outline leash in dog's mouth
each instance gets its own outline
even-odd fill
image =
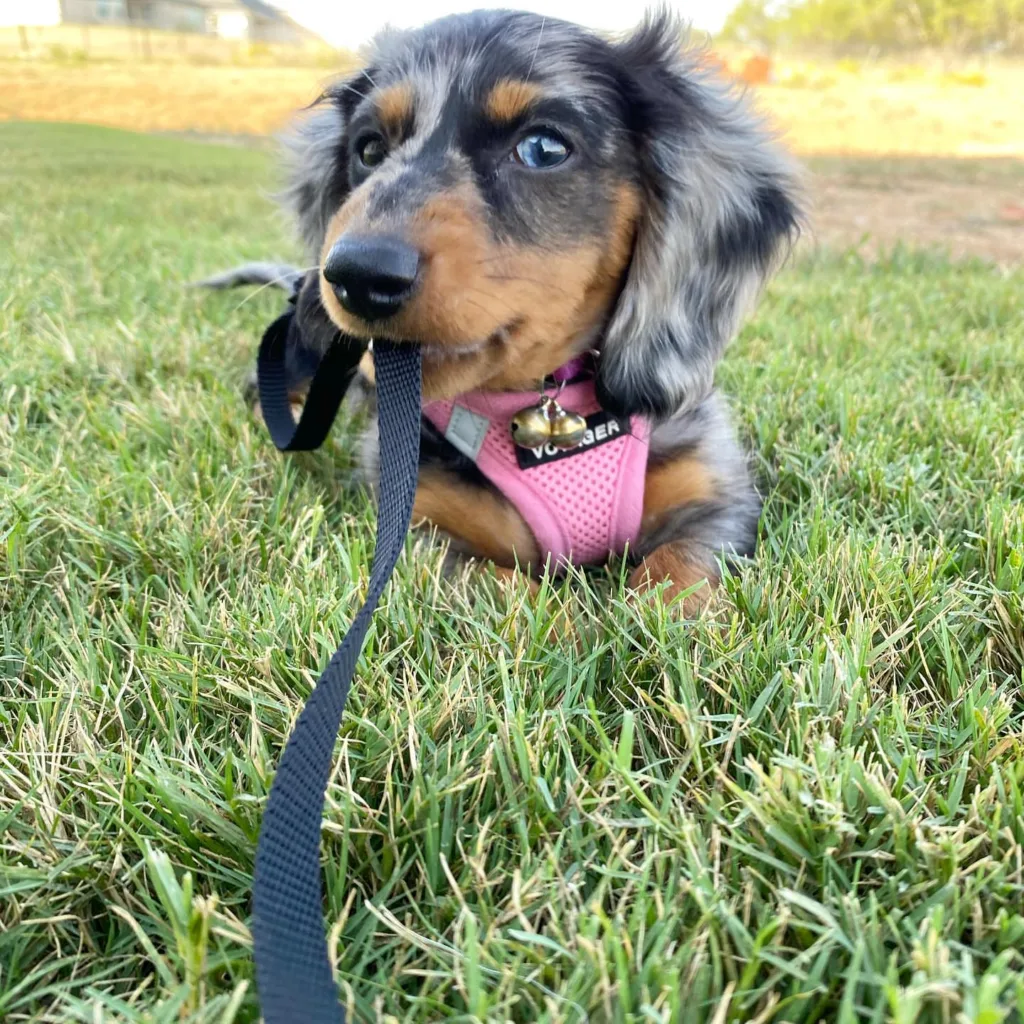
[[[329,959],[324,927],[320,867],[321,822],[333,751],[358,657],[373,613],[405,544],[417,483],[421,421],[421,350],[416,346],[377,342],[374,349],[380,449],[380,476],[376,544],[366,599],[307,701],[283,752],[266,806],[258,843],[253,889],[253,940],[257,980],[264,1020],[269,1024],[338,1024],[345,1021]],[[326,353],[313,380],[299,423],[293,420],[285,380],[285,348],[292,315],[287,313],[268,328],[259,349],[258,374],[261,410],[276,445],[282,450],[307,450],[320,446],[329,430],[355,367],[351,350],[338,340]]]

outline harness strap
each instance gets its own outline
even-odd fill
[[[255,863],[252,928],[257,979],[265,1024],[345,1024],[330,964],[324,928],[320,868],[321,820],[335,742],[356,664],[372,615],[402,551],[411,516],[417,481],[421,416],[421,354],[418,347],[378,342],[374,347],[380,446],[380,480],[376,545],[366,599],[301,712],[281,758],[264,813]],[[315,449],[326,436],[351,377],[351,352],[338,341],[327,352],[312,382],[299,424],[292,417],[285,382],[284,354],[291,313],[274,322],[264,336],[257,361],[262,412],[275,443],[283,451]]]

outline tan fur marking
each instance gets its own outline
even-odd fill
[[[454,538],[473,557],[486,559],[509,569],[519,565],[539,564],[539,552],[533,535],[516,509],[501,496],[491,491],[464,484],[451,474],[443,471],[421,472],[414,503],[413,521],[418,527],[425,521]]]
[[[405,126],[412,116],[414,108],[414,93],[412,85],[406,81],[388,87],[376,94],[375,105],[378,116],[386,132],[393,138],[401,138]]]
[[[424,359],[423,386],[427,398],[445,398],[473,389],[520,390],[535,387],[536,381],[591,344],[611,311],[632,251],[641,200],[633,187],[622,185],[605,235],[598,241],[554,251],[494,244],[481,198],[472,186],[463,185],[430,199],[403,225],[402,235],[420,250],[423,260],[418,291],[396,316],[373,327],[374,336],[417,340],[432,347]],[[351,196],[329,224],[323,256],[343,232],[372,230],[365,217],[366,193],[364,185]],[[371,336],[370,327],[343,311],[327,282],[321,281],[321,292],[327,313],[345,331],[363,338]]]
[[[685,455],[671,461],[649,466],[646,474],[642,523],[642,530],[649,530],[655,527],[664,515],[672,509],[714,499],[717,491],[715,479],[707,465],[692,455]]]
[[[641,197],[634,186],[624,184],[619,188],[608,230],[601,243],[601,256],[593,276],[588,285],[574,319],[578,326],[573,341],[581,335],[590,336],[597,332],[608,319],[621,289],[625,273],[632,255],[641,208]],[[576,344],[571,344],[555,367],[564,362],[578,350]]]
[[[484,107],[487,116],[495,122],[502,123],[513,121],[528,111],[542,94],[540,87],[534,83],[520,80],[502,79],[493,87],[486,100]]]
[[[607,317],[621,288],[624,276],[633,251],[642,205],[641,196],[634,185],[622,184],[616,196],[614,210],[606,237],[603,241],[604,256],[597,275],[589,290],[588,303],[593,310]]]
[[[647,556],[630,577],[627,585],[643,594],[661,583],[668,582],[663,595],[670,602],[683,592],[703,582],[705,584],[683,599],[680,606],[683,616],[687,618],[695,617],[710,600],[719,581],[719,577],[716,570],[692,556],[683,545],[670,543],[661,546]]]
[[[304,385],[303,386],[289,390],[288,394],[288,398],[292,413],[296,421],[300,418],[308,393],[308,386]],[[252,412],[255,417],[261,421],[265,422],[263,417],[261,404],[258,398],[251,404]]]
[[[663,581],[669,581],[665,595],[670,601],[705,578],[709,583],[682,600],[681,609],[684,617],[693,617],[708,603],[719,580],[718,573],[712,561],[695,555],[682,541],[662,545],[648,555],[630,577],[629,586],[644,593]],[[672,460],[649,466],[646,474],[641,534],[654,530],[671,510],[716,498],[718,491],[717,481],[706,463],[692,454],[686,454]]]

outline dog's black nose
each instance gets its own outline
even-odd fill
[[[332,285],[340,303],[346,311],[367,321],[379,320],[395,314],[412,294],[420,260],[418,251],[401,240],[384,237],[342,237],[330,250],[322,268],[325,279]]]

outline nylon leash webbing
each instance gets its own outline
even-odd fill
[[[373,346],[379,423],[380,467],[377,538],[366,599],[301,712],[281,758],[264,813],[255,863],[252,928],[257,981],[265,1024],[343,1024],[345,1018],[329,962],[324,926],[320,866],[321,819],[335,742],[356,664],[372,615],[402,551],[409,526],[417,480],[421,415],[421,364],[419,347],[377,343]],[[258,361],[261,408],[276,445],[284,451],[317,447],[327,434],[343,395],[351,357],[337,344],[326,354],[315,376],[299,424],[293,421],[285,384],[283,355],[288,320],[284,316],[265,333]]]

